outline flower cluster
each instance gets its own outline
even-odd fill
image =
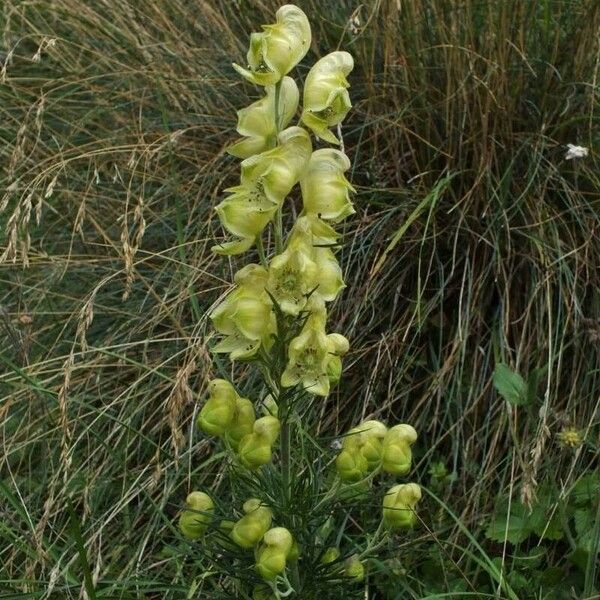
[[[218,254],[233,256],[252,251],[257,257],[236,272],[232,287],[208,314],[219,339],[210,350],[229,355],[230,360],[252,362],[259,370],[267,393],[262,393],[262,416],[257,415],[257,403],[240,395],[230,381],[216,378],[208,383],[208,395],[196,422],[202,432],[220,440],[235,472],[235,487],[246,500],[238,519],[219,509],[220,517],[210,496],[201,490],[189,494],[179,520],[180,530],[187,539],[197,540],[210,533],[216,537],[216,547],[235,555],[242,562],[253,556],[248,583],[255,600],[285,597],[302,589],[298,565],[301,544],[317,553],[312,565],[328,570],[329,576],[340,575],[348,581],[360,581],[365,577],[364,555],[353,548],[343,557],[337,547],[330,547],[324,523],[316,537],[301,539],[309,529],[294,512],[294,478],[301,479],[307,466],[291,456],[291,430],[301,421],[298,403],[313,396],[327,396],[342,374],[342,358],[350,349],[345,336],[327,331],[327,307],[345,287],[342,270],[336,256],[341,237],[334,226],[355,212],[350,198],[354,190],[346,176],[351,164],[338,137],[329,128],[340,126],[351,107],[347,78],[353,68],[352,55],[338,50],[323,57],[309,70],[303,90],[303,106],[299,108],[300,90],[289,73],[308,52],[312,34],[305,14],[297,6],[284,5],[276,12],[276,22],[251,35],[246,67],[233,65],[237,72],[264,91],[262,97],[237,113],[237,131],[241,136],[227,151],[242,160],[239,184],[229,188],[216,210],[224,230],[232,236],[212,249]],[[411,469],[411,446],[418,436],[410,425],[387,427],[379,421],[365,421],[346,435],[336,462],[338,485],[359,483],[380,471],[403,476]],[[415,484],[394,486],[385,497],[380,529],[394,530],[412,524],[420,490]],[[284,206],[297,191],[302,203],[288,234],[284,235]],[[315,510],[325,502],[337,502],[335,489],[317,491],[316,485],[309,500]],[[339,146],[313,149],[313,141]],[[276,591],[282,582],[289,586],[285,593]],[[290,124],[299,112],[298,125]]]
[[[356,483],[375,476],[379,471],[400,476],[408,474],[411,468],[412,458],[411,447],[417,439],[417,433],[413,427],[407,424],[398,424],[388,429],[382,422],[375,420],[367,420],[349,431],[343,440],[341,450],[336,459],[336,469],[341,480],[345,482]],[[383,503],[383,519],[388,528],[395,529],[412,526],[416,519],[414,509],[421,496],[421,489],[416,483],[394,485],[386,494]]]
[[[207,434],[219,437],[223,437],[231,449],[236,453],[240,463],[251,471],[271,461],[272,448],[277,440],[280,429],[280,423],[277,417],[271,414],[256,419],[254,405],[250,400],[239,396],[233,386],[225,380],[217,379],[210,382],[209,387],[209,397],[199,414],[197,422],[199,428]]]

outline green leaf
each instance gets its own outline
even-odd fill
[[[525,405],[529,402],[528,395],[528,386],[522,377],[517,373],[513,371],[504,363],[500,363],[496,365],[493,377],[493,382],[494,386],[500,395],[513,406]]]
[[[523,542],[531,532],[528,526],[527,520],[520,515],[510,514],[507,520],[506,516],[500,516],[495,518],[488,526],[485,532],[486,537],[491,540],[504,544],[505,540],[514,545]]]
[[[569,499],[575,504],[579,506],[587,504],[592,505],[600,493],[600,477],[594,473],[581,477],[573,487]]]

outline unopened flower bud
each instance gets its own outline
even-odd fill
[[[255,414],[254,407],[251,401],[245,398],[237,398],[236,403],[234,417],[230,427],[225,434],[227,440],[235,451],[237,451],[242,438],[252,432],[255,421]]]
[[[416,515],[414,509],[416,505],[421,498],[421,489],[417,484],[411,483],[394,485],[385,495],[383,501],[383,519],[386,526],[391,529],[411,528],[416,521]]]
[[[322,556],[320,560],[321,564],[328,564],[333,562],[337,560],[340,556],[340,551],[335,547],[329,547]]]
[[[243,507],[246,514],[234,524],[231,533],[231,537],[236,544],[243,548],[252,548],[260,541],[271,525],[272,517],[272,510],[266,506],[262,505],[260,500],[254,498],[247,501]]]
[[[182,512],[179,519],[179,528],[183,535],[189,539],[194,540],[199,539],[204,533],[208,524],[211,520],[214,508],[214,504],[212,500],[205,492],[195,491],[189,494],[186,499],[186,507]]]
[[[400,424],[389,429],[385,436],[383,443],[382,468],[386,472],[399,475],[405,475],[410,471],[412,459],[411,445],[417,440],[417,433],[412,426],[405,424]]]
[[[353,579],[358,582],[363,581],[365,574],[365,568],[358,555],[354,554],[348,558],[345,562],[344,574],[348,577]]]
[[[363,456],[358,448],[343,449],[337,457],[335,463],[337,472],[342,481],[351,482],[355,482],[359,481],[367,476],[369,471],[369,467],[367,459]]]
[[[235,414],[236,401],[238,396],[234,388],[228,381],[221,379],[215,379],[208,385],[209,398],[201,410],[197,420],[197,423],[201,430],[210,435],[222,436],[231,425]]]
[[[293,543],[293,539],[291,533],[285,528],[281,527],[277,527],[269,530],[264,536],[262,543],[257,553],[257,559],[256,568],[263,579],[270,580],[274,579],[285,570],[286,565],[286,561],[290,553]]]

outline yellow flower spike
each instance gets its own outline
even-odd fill
[[[210,435],[218,436],[222,436],[231,425],[234,418],[236,403],[238,395],[234,388],[228,381],[221,379],[215,379],[209,383],[208,390],[209,398],[201,410],[197,419],[197,424],[201,430]]]
[[[278,437],[280,428],[280,422],[276,417],[268,415],[260,418],[255,421],[252,433],[243,437],[238,448],[238,456],[241,463],[247,468],[251,470],[257,469],[261,466],[270,462],[272,455],[272,447]]]
[[[311,69],[306,79],[304,88],[302,122],[308,127],[320,138],[330,143],[339,144],[338,139],[328,128],[341,123],[351,107],[351,102],[347,89],[349,85],[346,78],[354,66],[353,58],[348,52],[337,51],[329,54],[318,61]]]
[[[253,548],[262,538],[269,529],[272,521],[272,513],[271,509],[261,503],[260,499],[252,498],[244,503],[243,509],[246,514],[239,520],[234,525],[231,531],[230,537],[240,547],[247,549]]]
[[[320,560],[320,564],[329,564],[337,560],[340,556],[340,551],[335,547],[329,547],[322,556]]]
[[[339,150],[330,148],[324,148],[313,152],[300,182],[302,191],[303,207],[303,214],[315,215],[322,219],[338,222],[355,212],[348,193],[355,191],[343,173],[349,169],[351,165],[347,156]]]
[[[256,238],[263,230],[276,213],[277,209],[299,179],[310,157],[312,146],[309,134],[301,127],[290,127],[280,133],[278,137],[279,145],[272,149],[244,160],[241,164],[241,184],[224,191],[232,193],[216,207],[222,225],[227,231],[240,239],[213,247],[213,251],[222,254],[235,254],[249,249],[254,243]]]
[[[180,530],[185,537],[192,540],[198,540],[204,533],[208,524],[211,520],[214,508],[214,504],[212,500],[205,492],[195,491],[186,496],[186,508],[182,512],[179,519],[179,526]]]
[[[249,81],[261,86],[273,85],[277,82],[302,60],[308,51],[311,41],[311,31],[309,22],[304,12],[298,7],[291,5],[283,5],[276,13],[276,23],[271,25],[262,25],[263,33],[252,33],[250,39],[250,46],[247,54],[248,68],[244,68],[234,63],[234,69]]]
[[[280,527],[276,527],[271,529],[265,533],[261,545],[258,550],[256,568],[261,577],[266,580],[273,580],[285,570],[286,562],[292,548],[293,540],[291,533],[286,528]]]
[[[412,459],[411,445],[417,440],[417,433],[413,427],[407,424],[400,424],[389,429],[384,438],[383,444],[382,467],[384,471],[392,474],[405,475],[410,471]]]
[[[363,581],[365,574],[365,569],[363,564],[357,554],[354,554],[345,560],[344,572],[345,576],[353,579],[357,582]]]
[[[297,111],[299,99],[298,87],[293,79],[289,77],[284,77],[281,83],[278,111],[279,119],[279,128],[275,122],[275,86],[266,87],[266,96],[249,106],[238,111],[238,119],[237,132],[245,137],[228,148],[230,154],[239,158],[246,158],[273,148],[276,144],[278,130],[287,126]]]
[[[268,348],[272,341],[271,335],[276,332],[276,320],[272,308],[272,303],[264,288],[267,278],[267,271],[260,265],[250,264],[239,271],[234,278],[237,285],[211,313],[210,317],[216,330],[226,337],[211,350],[217,353],[229,353],[232,360],[250,358],[257,352],[261,344]]]
[[[235,452],[238,450],[241,439],[252,432],[256,418],[253,403],[249,400],[245,398],[237,398],[234,417],[230,427],[225,433],[225,437]]]
[[[406,484],[398,484],[389,489],[383,500],[383,520],[385,525],[392,530],[412,527],[416,522],[417,518],[414,510],[422,495],[419,485],[412,483]]]

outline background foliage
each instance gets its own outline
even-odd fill
[[[353,53],[357,66],[351,77],[354,106],[344,130],[346,149],[353,162],[357,215],[347,221],[342,262],[348,288],[334,309],[332,329],[346,333],[352,344],[341,385],[320,407],[320,433],[332,437],[365,416],[413,423],[420,432],[416,474],[429,491],[417,531],[398,540],[397,555],[368,582],[370,598],[458,597],[557,598],[597,597],[598,505],[600,211],[599,164],[600,5],[594,0],[485,1],[397,0],[303,0],[314,30],[313,60],[338,47]],[[0,11],[0,226],[0,440],[0,598],[162,598],[223,597],[171,525],[189,488],[220,486],[219,464],[191,423],[212,367],[206,351],[206,312],[230,282],[234,267],[207,251],[221,232],[211,210],[235,176],[238,164],[223,151],[234,136],[235,112],[258,92],[235,77],[230,61],[243,60],[249,31],[269,20],[279,3],[267,0],[43,1],[5,0]],[[590,147],[590,156],[575,162],[563,159],[567,142]],[[559,433],[573,427],[582,443],[570,446]],[[549,529],[528,523],[534,513],[552,524]]]

